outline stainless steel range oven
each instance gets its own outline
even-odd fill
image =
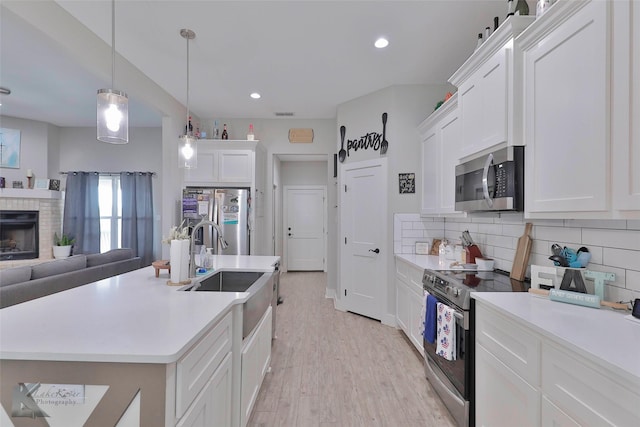
[[[482,272],[472,271],[434,270],[426,269],[423,275],[423,288],[441,302],[454,309],[455,329],[455,360],[450,361],[436,354],[436,343],[431,344],[424,338],[425,364],[425,372],[427,378],[444,403],[459,426],[474,426],[474,384],[474,332],[473,301],[470,297],[471,292],[501,292],[526,291],[528,287],[526,283],[510,279],[508,273],[501,271]]]

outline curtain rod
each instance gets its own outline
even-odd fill
[[[134,171],[112,172],[104,172],[90,171],[86,173],[93,173],[97,174],[101,176],[120,176],[122,172],[126,173],[139,174],[150,174],[153,176],[157,175],[156,174],[155,172],[147,171],[148,172],[138,171]],[[65,175],[72,174],[76,172],[87,172],[85,171],[70,171],[68,172],[61,172],[58,174],[62,175]]]

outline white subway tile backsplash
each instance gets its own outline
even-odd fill
[[[640,293],[640,271],[627,270],[626,275],[626,288],[633,291]],[[635,297],[640,299],[640,295]]]
[[[632,230],[640,230],[640,220],[627,220],[627,229]]]
[[[613,229],[626,229],[626,220],[565,220],[565,226],[568,227],[592,228]]]
[[[554,242],[567,242],[572,245],[580,244],[582,241],[582,229],[578,228],[551,227],[547,226],[536,226],[534,222],[533,233],[534,238]]]
[[[640,271],[640,252],[631,250],[611,248],[604,248],[603,253],[603,264],[633,270]]]
[[[583,229],[583,242],[586,246],[590,244],[623,249],[628,249],[636,251],[640,251],[640,231],[630,230],[617,230],[595,229]]]
[[[402,232],[402,236],[403,240],[406,238],[421,238],[425,235],[424,234],[422,230],[407,229],[403,229]]]
[[[446,218],[421,218],[416,214],[395,214],[394,219],[394,251],[401,250],[405,253],[414,253],[416,241],[445,237],[453,243],[459,243],[462,231],[468,230],[484,256],[493,258],[497,269],[511,270],[518,238],[522,235],[526,222],[532,222],[534,226],[532,231],[533,243],[529,264],[552,266],[553,262],[547,258],[551,255],[551,244],[556,243],[576,250],[582,246],[587,247],[592,255],[591,260],[587,268],[594,271],[611,272],[616,274],[616,281],[605,284],[605,299],[617,301],[640,298],[640,220],[616,220],[608,221],[592,220],[524,219],[522,213],[481,213],[466,217]],[[423,232],[422,239],[405,235],[408,230]]]

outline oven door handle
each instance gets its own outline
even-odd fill
[[[489,194],[488,183],[488,177],[489,169],[493,162],[494,158],[491,152],[487,157],[483,170],[482,181],[483,194],[486,201],[489,207],[493,207],[493,200]]]
[[[462,321],[464,321],[464,316],[460,313],[456,311],[453,312],[454,317]]]

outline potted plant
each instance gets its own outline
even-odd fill
[[[54,232],[54,238],[53,255],[55,259],[61,258],[65,258],[69,257],[71,252],[72,246],[75,240],[63,233],[60,237]]]

